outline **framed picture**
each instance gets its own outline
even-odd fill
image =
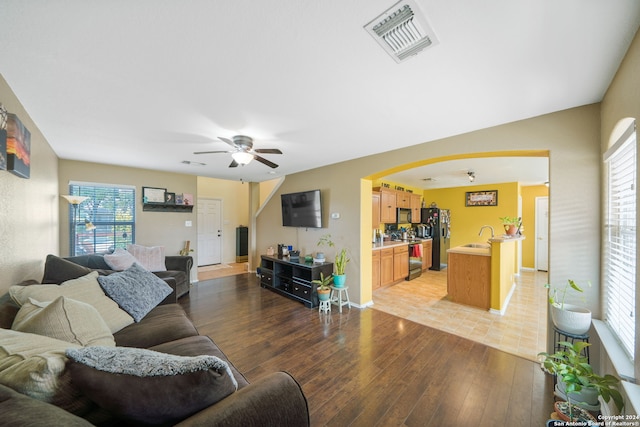
[[[491,190],[489,191],[466,192],[466,206],[497,206],[498,202],[498,190]]]
[[[28,179],[30,176],[30,151],[31,147],[30,140],[30,131],[26,128],[15,114],[8,114],[6,128],[6,143],[7,165],[6,169],[16,175]]]
[[[175,204],[178,205],[184,205],[184,201],[183,196],[181,193],[179,193],[175,195]]]
[[[165,192],[164,195],[164,202],[165,204],[174,205],[176,204],[176,197],[175,193],[171,192]]]
[[[143,197],[143,203],[152,204],[156,203],[157,204],[165,204],[165,198],[166,188],[142,187]]]
[[[183,193],[183,204],[185,205],[189,205],[193,206],[194,202],[193,194],[185,193]]]

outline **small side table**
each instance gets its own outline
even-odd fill
[[[564,349],[557,343],[564,341],[569,342],[573,344],[577,341],[581,341],[589,343],[589,335],[588,333],[580,335],[576,334],[569,333],[558,329],[554,325],[554,351],[556,352]],[[587,358],[587,362],[590,363],[589,358],[589,348],[588,346],[584,348],[584,354]]]
[[[350,302],[348,294],[348,286],[340,287],[331,286],[332,291],[331,292],[331,297],[330,299],[332,304],[339,306],[339,313],[342,313],[342,308],[345,304],[350,308]],[[344,292],[344,298],[342,297]]]
[[[331,312],[331,303],[330,299],[326,300],[320,300],[319,303],[319,312],[327,313]]]

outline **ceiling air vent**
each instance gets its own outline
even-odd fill
[[[401,0],[369,23],[364,27],[393,59],[398,63],[410,58],[425,49],[438,43],[437,37],[425,18],[421,13],[417,5],[412,0]]]

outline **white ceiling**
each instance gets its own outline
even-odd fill
[[[456,1],[416,0],[439,38],[439,44],[400,64],[394,62],[362,27],[392,5],[396,0],[304,1],[266,0],[110,0],[4,0],[0,1],[0,71],[60,158],[171,171],[233,180],[260,181],[316,167],[600,101],[640,23],[640,2],[633,0],[462,0]],[[285,154],[263,156],[281,166],[273,170],[255,161],[244,167],[229,168],[229,154],[194,155],[193,151],[226,150],[228,146],[216,138],[239,134],[253,136],[256,148],[279,148]],[[450,171],[419,171],[419,177],[455,174],[470,167],[481,171],[479,163],[452,162]],[[205,166],[182,164],[183,160],[205,162]],[[505,168],[495,163],[486,170]]]

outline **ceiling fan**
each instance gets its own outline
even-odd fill
[[[231,140],[227,138],[219,137],[219,139],[233,147],[233,150],[227,151],[210,151],[194,152],[194,154],[230,153],[233,159],[229,167],[236,167],[239,165],[245,165],[254,159],[272,168],[277,168],[278,165],[258,155],[258,153],[263,154],[282,154],[281,150],[277,149],[253,149],[253,139],[250,137],[242,135],[235,135]]]

